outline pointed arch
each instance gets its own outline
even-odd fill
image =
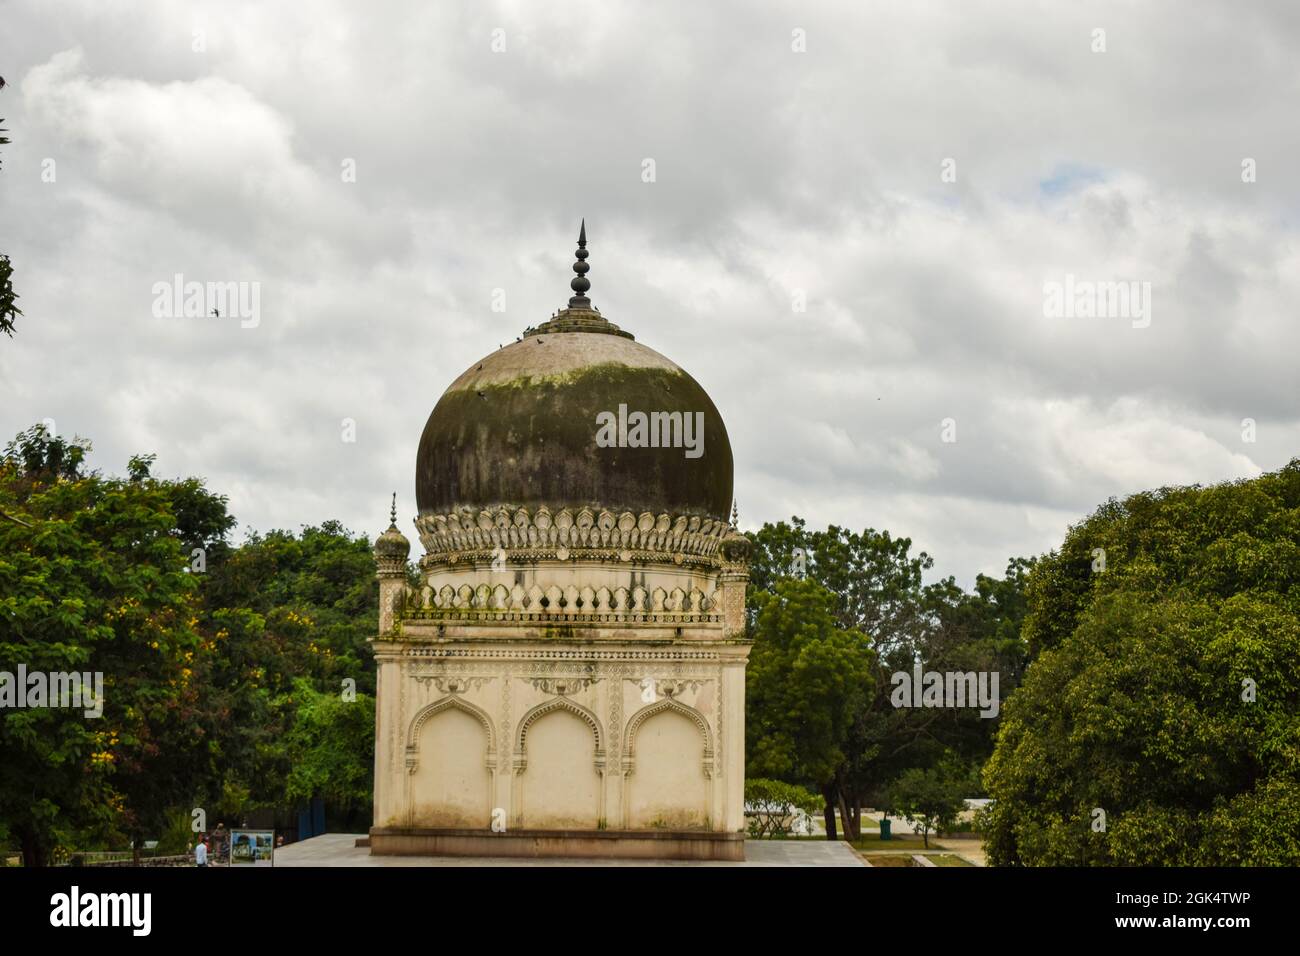
[[[465,712],[478,720],[485,730],[487,737],[486,764],[488,770],[494,769],[496,764],[496,734],[490,717],[483,709],[454,695],[449,695],[420,709],[415,715],[408,730],[406,746],[406,764],[408,773],[414,773],[418,763],[418,746],[419,734],[423,726],[428,720],[447,709],[455,709]]]
[[[595,742],[595,762],[597,770],[603,774],[605,753],[604,748],[604,730],[599,720],[593,712],[579,704],[565,697],[556,697],[532,708],[521,718],[515,738],[515,767],[518,772],[526,769],[527,759],[526,743],[528,730],[532,724],[542,717],[559,710],[573,714],[586,723],[593,734]]]
[[[657,702],[644,707],[631,717],[627,724],[623,757],[623,766],[625,775],[631,775],[635,769],[635,743],[638,730],[645,721],[652,717],[665,712],[677,713],[692,721],[700,732],[703,739],[703,769],[706,777],[712,778],[713,772],[713,749],[712,734],[707,719],[700,711],[669,697],[665,697]]]

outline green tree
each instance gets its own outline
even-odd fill
[[[20,296],[14,291],[12,279],[13,269],[9,255],[0,254],[0,332],[12,337],[16,320],[23,312],[16,306],[16,301]]]
[[[853,628],[871,636],[876,647],[884,651],[906,641],[915,632],[920,609],[923,573],[933,566],[933,559],[926,553],[911,555],[912,540],[892,537],[889,532],[870,529],[857,533],[832,525],[825,532],[807,531],[803,518],[793,517],[790,523],[767,524],[751,537],[755,545],[751,569],[751,586],[756,591],[770,591],[780,579],[803,576],[816,581],[834,595],[834,613],[841,627]]]
[[[835,596],[813,581],[788,579],[777,581],[772,592],[758,591],[753,647],[747,672],[747,742],[749,772],[757,776],[811,782],[825,797],[828,830],[834,832],[834,807],[846,812],[836,776],[845,759],[845,747],[853,720],[872,677],[873,655],[865,634],[838,626]]]
[[[15,304],[18,297],[12,286],[12,265],[8,255],[0,254],[0,332],[12,337],[15,319],[23,313]],[[6,136],[0,135],[0,145],[9,145],[10,139]],[[0,125],[0,134],[7,131]],[[0,78],[0,89],[4,84]],[[6,121],[0,117],[0,124]]]
[[[287,746],[291,762],[285,792],[287,801],[303,803],[318,795],[348,814],[350,820],[370,808],[373,792],[375,698],[366,695],[346,696],[340,693],[320,693],[305,679],[298,679],[294,686],[295,717],[287,738]]]
[[[151,480],[127,481],[83,473],[85,442],[66,442],[37,426],[9,443],[0,462],[0,506],[24,517],[26,524],[0,523],[0,670],[103,673],[102,716],[86,716],[85,711],[49,707],[7,708],[0,719],[0,815],[19,839],[27,865],[43,865],[57,846],[78,832],[131,837],[138,847],[145,828],[182,792],[188,792],[209,773],[199,684],[193,678],[198,646],[196,585],[188,573],[178,524],[185,509],[172,499],[173,484]],[[224,522],[218,522],[211,534],[224,534]]]
[[[802,787],[781,781],[762,778],[747,778],[744,785],[745,812],[749,819],[747,828],[750,836],[758,839],[790,836],[796,809],[812,814],[824,805],[824,800],[818,795]]]
[[[830,591],[832,612],[838,625],[865,634],[876,661],[857,696],[847,731],[837,744],[841,758],[828,790],[827,837],[838,838],[833,808],[838,807],[849,840],[860,838],[860,811],[865,801],[879,803],[886,799],[885,784],[910,767],[930,767],[952,749],[969,764],[982,763],[991,751],[995,721],[981,718],[976,711],[894,708],[890,702],[891,673],[912,670],[914,661],[921,660],[927,669],[998,672],[1003,696],[1018,682],[1026,654],[1018,632],[1025,612],[1025,572],[1033,563],[1020,558],[1009,562],[1005,579],[978,576],[975,594],[967,594],[949,578],[926,586],[922,576],[934,563],[926,553],[913,554],[911,540],[871,529],[858,534],[832,525],[824,532],[811,532],[797,516],[788,523],[768,524],[751,536],[755,544],[749,605],[752,622],[765,595],[782,582],[803,577]],[[822,788],[825,782],[809,778],[785,777]],[[769,719],[778,725],[783,718],[775,713]]]
[[[196,805],[233,817],[257,807],[285,808],[319,794],[353,817],[368,811],[373,763],[374,665],[367,641],[377,625],[377,590],[370,544],[331,521],[293,533],[252,534],[237,548],[226,540],[234,523],[223,497],[211,493],[200,479],[158,480],[152,474],[155,455],[132,456],[122,480],[85,471],[89,441],[60,439],[37,425],[10,441],[0,462],[0,509],[13,519],[0,527],[0,670],[104,671],[106,684],[104,718],[96,720],[62,710],[5,710],[0,717],[0,829],[20,842],[29,865],[43,865],[61,846],[118,844],[171,830]]]
[[[910,768],[888,787],[887,807],[905,819],[923,834],[924,847],[928,848],[928,833],[951,830],[965,805],[964,800],[971,787],[970,774],[957,764],[945,761],[936,766],[925,768]]]
[[[343,720],[345,710],[364,732],[366,741],[350,740],[351,758],[365,773],[364,785],[321,793],[341,809],[355,814],[359,795],[372,793],[373,762],[358,755],[373,746],[374,662],[367,642],[377,626],[378,598],[374,561],[369,542],[350,533],[335,521],[297,533],[278,530],[249,536],[241,546],[218,555],[202,578],[203,611],[200,627],[211,647],[205,680],[228,729],[219,742],[222,765],[249,793],[250,806],[279,807],[314,795],[300,793],[306,770],[298,766],[299,722],[304,735],[321,719],[320,699],[340,700],[343,710],[328,712],[332,719]],[[355,699],[342,703],[344,688],[355,691]],[[370,717],[359,717],[369,707]]]
[[[983,777],[994,803],[985,818],[989,861],[1004,865],[1296,865],[1300,860],[1300,459],[1275,474],[1218,486],[1163,489],[1108,503],[1070,531],[1060,550],[1042,559],[1030,574],[1025,636],[1036,653],[1021,687],[1006,704],[996,746]]]

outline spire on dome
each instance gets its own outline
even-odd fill
[[[390,511],[390,522],[394,527],[396,523],[396,515],[395,492],[393,492],[392,499],[392,503]]]
[[[590,268],[586,261],[589,255],[586,245],[585,217],[581,225],[573,270],[575,274],[570,283],[575,294],[569,299],[567,307],[556,313],[547,321],[525,330],[521,338],[525,340],[531,337],[568,332],[610,334],[634,340],[633,335],[610,322],[600,314],[600,310],[592,306],[590,298],[586,295],[591,284],[586,275]],[[539,338],[539,343],[546,340]]]
[[[591,309],[591,302],[586,294],[590,287],[590,281],[585,277],[590,268],[586,260],[589,254],[586,248],[585,221],[585,216],[581,225],[573,270],[576,275],[571,281],[571,289],[576,293],[569,301],[569,309]]]

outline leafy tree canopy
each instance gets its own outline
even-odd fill
[[[827,783],[844,759],[844,748],[852,721],[871,682],[873,655],[866,637],[858,631],[839,628],[834,612],[835,597],[813,581],[786,579],[777,583],[773,592],[759,592],[754,638],[747,679],[749,770],[756,775]]]
[[[197,582],[189,575],[178,525],[184,520],[189,493],[176,498],[172,482],[125,481],[82,472],[85,443],[63,441],[37,426],[10,443],[0,461],[0,510],[24,519],[0,524],[0,670],[103,674],[102,716],[86,717],[86,709],[35,707],[5,709],[0,716],[0,766],[5,767],[0,793],[0,815],[20,841],[28,863],[45,863],[54,847],[74,829],[133,836],[206,769],[208,726],[202,716],[200,684],[195,679],[199,651]],[[220,535],[225,520],[204,530]]]
[[[751,771],[817,787],[830,807],[838,806],[850,838],[858,837],[860,805],[885,801],[888,783],[909,767],[928,767],[950,754],[975,766],[991,753],[994,721],[981,718],[975,710],[893,708],[890,699],[892,672],[910,672],[918,659],[928,670],[998,672],[1002,697],[1017,684],[1027,656],[1019,632],[1025,609],[1024,587],[1031,560],[1012,559],[1003,580],[979,575],[974,594],[963,591],[950,577],[925,585],[923,575],[934,563],[926,553],[913,553],[911,540],[871,529],[858,533],[831,525],[825,532],[809,531],[797,516],[788,523],[767,524],[751,536],[755,545],[748,607],[755,644],[749,672],[748,726],[772,727],[773,733],[750,745]],[[830,625],[852,635],[871,659],[860,682],[843,700],[850,713],[842,716],[833,737],[820,737],[826,746],[817,760],[779,761],[769,758],[793,746],[780,728],[812,726],[790,722],[792,707],[785,698],[822,700],[823,689],[815,684],[804,686],[788,671],[779,698],[760,688],[754,662],[765,658],[764,645],[775,631],[761,616],[772,595],[791,581],[815,585]],[[827,837],[836,838],[835,815],[827,810]]]
[[[927,768],[913,767],[904,772],[888,789],[887,807],[904,818],[922,833],[924,845],[928,848],[928,834],[953,829],[959,814],[964,807],[964,799],[973,790],[970,768],[958,761],[946,760]]]
[[[211,493],[200,479],[157,480],[152,474],[154,455],[134,456],[123,480],[85,471],[88,441],[59,439],[38,425],[9,442],[0,461],[0,535],[0,671],[104,672],[103,718],[86,718],[82,711],[45,708],[5,709],[0,717],[0,837],[18,841],[30,866],[50,862],[64,845],[111,846],[173,830],[194,806],[233,816],[257,807],[287,808],[318,795],[357,815],[368,811],[373,763],[374,665],[366,641],[377,624],[377,587],[369,544],[331,521],[295,534],[276,530],[233,547],[226,538],[234,525],[224,497]]]
[[[1251,865],[1300,863],[1300,466],[1300,460],[1257,479],[1209,487],[1163,489],[1108,503],[1070,532],[1061,549],[1042,560],[1030,575],[1025,633],[1038,655],[1004,710],[997,745],[983,775],[994,804],[988,815],[988,854],[993,863],[1039,865]]]

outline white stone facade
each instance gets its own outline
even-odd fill
[[[427,552],[421,563],[422,587],[409,588],[397,556],[380,553],[381,631],[374,644],[378,668],[375,800],[376,830],[578,831],[593,830],[736,833],[743,830],[744,670],[750,648],[743,636],[748,542],[723,521],[683,517],[541,510],[422,517],[417,523]]]

